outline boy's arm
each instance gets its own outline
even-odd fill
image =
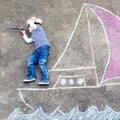
[[[23,35],[23,39],[24,39],[26,43],[30,43],[34,41],[30,38],[28,38],[28,37],[25,30],[20,30]]]

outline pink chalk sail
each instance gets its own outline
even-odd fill
[[[109,43],[110,47],[110,54],[109,58],[110,57],[108,62],[109,62],[103,76],[103,81],[111,79],[111,78],[120,77],[120,19],[112,13],[109,11],[103,8],[92,5],[88,5],[90,8],[96,15],[102,23],[103,27],[104,26],[106,33]]]

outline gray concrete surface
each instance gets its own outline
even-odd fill
[[[47,90],[50,88],[54,85],[59,75],[66,76],[85,74],[86,76],[86,84],[89,86],[94,86],[96,83],[95,79],[93,75],[94,70],[87,70],[65,71],[60,71],[56,72],[54,71],[50,71],[50,81],[51,83],[49,87],[45,88],[46,90],[40,91],[25,90],[19,91],[18,88],[30,88],[45,89],[37,85],[38,80],[40,80],[40,74],[38,66],[36,71],[37,73],[38,79],[35,83],[25,84],[21,81],[26,77],[27,71],[26,60],[33,50],[33,44],[26,44],[22,38],[20,31],[8,30],[6,26],[13,25],[26,25],[26,21],[29,17],[34,16],[40,17],[43,21],[43,26],[45,30],[51,44],[51,50],[48,63],[49,70],[51,70],[61,55],[67,43],[72,32],[80,11],[83,3],[89,3],[97,5],[107,9],[115,14],[120,18],[120,4],[119,6],[120,1],[116,0],[73,0],[23,0],[0,0],[0,36],[1,40],[0,45],[0,120],[6,119],[15,108],[19,108],[25,113],[32,113],[36,109],[41,106],[45,112],[51,112],[59,106],[63,112],[69,112],[73,107],[78,106],[80,111],[84,111],[91,106],[97,106],[99,110],[103,110],[107,104],[116,111],[120,111],[120,85],[106,86],[101,87],[90,89],[92,88],[70,89],[63,89]],[[89,40],[87,36],[86,27],[86,20],[85,11],[83,11],[83,14],[79,22],[78,27],[72,39],[71,43],[63,57],[59,63],[56,67],[56,69],[67,69],[81,67],[93,66],[93,65],[89,51]],[[103,73],[107,58],[108,52],[104,34],[98,22],[92,13],[91,16],[92,33],[94,37],[93,39],[94,43],[93,44],[95,55],[95,61],[98,69],[97,70],[99,81],[100,82]],[[21,100],[20,91],[25,101],[25,102],[32,106],[34,110],[28,106]],[[99,31],[95,34],[94,36],[94,31]],[[116,82],[120,82],[119,78]],[[57,87],[61,87],[59,83]],[[101,40],[101,42],[98,41]]]

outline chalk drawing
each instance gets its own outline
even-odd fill
[[[82,85],[84,82],[85,81],[81,78],[77,80],[78,85]]]
[[[67,80],[65,79],[61,79],[60,85],[61,84],[63,86],[67,84]]]
[[[71,35],[70,36],[70,37],[66,46],[62,54],[59,58],[55,65],[54,64],[53,70],[54,70],[64,55],[67,50],[68,47],[71,41],[77,27],[81,16],[82,12],[84,8],[84,4],[81,9],[77,20]]]
[[[70,71],[81,70],[85,70],[89,69],[87,70],[92,69],[96,69],[96,66],[89,66],[85,67],[81,67],[75,68],[63,69],[52,69],[48,71],[50,72],[63,71]]]
[[[115,15],[111,12],[103,8],[93,5],[89,5],[89,8],[92,9],[93,12],[97,17],[101,23],[104,29],[105,34],[107,39],[106,40],[108,41],[109,53],[108,60],[104,73],[103,77],[100,84],[101,84],[106,81],[112,78],[120,78],[120,74],[119,69],[120,71],[120,49],[119,51],[120,47],[119,48],[120,44],[120,33],[119,35],[120,27],[120,18],[117,18],[119,17]]]
[[[116,79],[120,78],[120,71],[119,73],[120,67],[120,41],[114,42],[116,40],[114,36],[116,35],[118,40],[119,37],[120,39],[120,18],[112,13],[110,11],[98,6],[90,4],[84,3],[81,9],[74,27],[69,39],[63,52],[55,64],[52,69],[49,70],[50,74],[54,72],[69,72],[79,70],[92,70],[95,82],[95,84],[91,86],[86,83],[86,75],[84,74],[79,75],[75,74],[71,76],[69,75],[59,75],[57,80],[54,84],[53,87],[47,88],[17,88],[18,92],[19,90],[20,97],[24,104],[26,104],[26,106],[32,109],[35,109],[27,103],[25,101],[21,92],[24,91],[44,91],[57,90],[66,89],[64,90],[73,89],[81,89],[90,88],[90,89],[94,88],[98,88],[105,85],[116,85],[120,85],[120,83],[107,83],[105,84],[105,82],[109,80]],[[87,29],[89,40],[89,47],[92,64],[91,66],[84,66],[80,67],[78,64],[78,67],[68,68],[57,68],[58,65],[68,49],[74,34],[76,30],[82,14],[83,12],[83,10],[85,10],[87,22]],[[102,79],[99,83],[98,79],[97,70],[97,66],[95,62],[94,53],[93,42],[91,32],[91,28],[90,21],[89,19],[90,15],[88,15],[88,10],[91,10],[97,18],[101,25],[103,29],[105,35],[106,41],[108,45],[108,58],[102,78]],[[112,33],[111,28],[110,30],[109,25],[113,25],[111,26],[114,27],[113,32],[114,30],[114,35]],[[112,63],[112,60],[116,60],[115,61],[115,63]],[[111,54],[111,49],[113,54],[114,52],[114,55]],[[111,70],[112,65],[113,65],[113,69]],[[111,20],[107,19],[110,18],[111,18]],[[116,27],[114,26],[117,25]],[[107,32],[109,31],[110,33]],[[118,63],[116,63],[117,62],[118,60]]]
[[[93,46],[92,40],[93,42],[92,37],[90,27],[91,27],[90,24],[88,13],[86,6],[85,4],[85,10],[87,19],[88,33],[89,39],[90,43],[89,41],[90,51],[91,53],[89,54],[91,54],[93,66],[95,66],[95,62],[94,53],[93,47],[92,44]],[[98,79],[96,69],[94,69],[94,76],[96,81],[96,85],[98,85]]]
[[[58,78],[57,82],[55,83],[54,88],[57,87],[58,83],[60,83],[62,85],[63,88],[64,86],[67,88],[67,87],[66,87],[67,85],[71,85],[71,86],[68,86],[68,88],[71,88],[71,86],[74,86],[74,87],[79,87],[79,85],[83,85],[84,84],[84,86],[86,86],[86,81],[85,81],[85,78],[84,75],[74,75],[74,76],[59,76],[59,78]],[[75,84],[76,82],[77,84]],[[66,86],[65,86],[66,85]]]
[[[108,37],[104,26],[102,21],[101,20],[90,7],[89,7],[91,10],[96,16],[100,22],[103,28],[107,42],[109,45],[108,38]],[[108,55],[110,56],[110,47],[108,45],[108,53],[109,51]],[[107,65],[106,66],[108,66],[110,60],[108,59],[111,57],[108,57]],[[103,78],[102,79],[100,84],[102,84]],[[105,74],[105,72],[107,68],[108,67],[106,67],[104,73]],[[91,5],[90,3],[89,5]],[[98,6],[97,5],[97,7],[98,7]],[[108,12],[109,12],[109,11],[108,10]],[[103,75],[103,76],[104,76],[104,75]]]
[[[75,80],[71,79],[68,81],[70,85],[74,85],[74,81]]]
[[[43,119],[50,120],[99,120],[97,119],[102,120],[119,120],[120,118],[120,112],[117,112],[115,111],[110,107],[106,105],[105,109],[103,111],[99,111],[97,107],[95,106],[93,106],[89,108],[85,111],[84,112],[80,111],[78,107],[73,108],[70,112],[65,113],[60,110],[60,107],[56,108],[53,112],[48,114],[49,113],[45,113],[41,107],[40,107],[31,114],[26,114],[22,113],[22,111],[20,109],[16,108],[7,119],[8,120],[18,120],[16,119],[22,120],[20,119],[25,120],[34,120],[32,119],[39,120]]]
[[[24,98],[20,90],[19,89],[19,94],[22,101],[27,107],[33,110],[35,109],[30,105],[27,103],[26,102],[24,99]]]

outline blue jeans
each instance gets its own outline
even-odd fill
[[[35,65],[38,64],[39,64],[39,66],[41,70],[41,78],[42,80],[41,81],[47,82],[49,77],[49,74],[47,66],[47,61],[49,54],[50,47],[48,46],[44,46],[40,47],[38,49],[34,50],[34,51],[30,56],[27,61],[28,70],[28,74],[27,79],[37,78],[35,70]]]

